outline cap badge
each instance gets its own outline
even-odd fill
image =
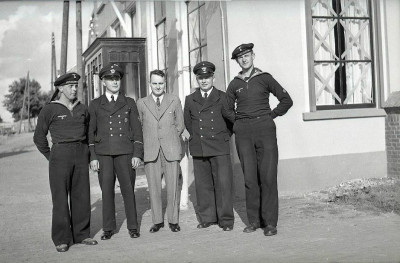
[[[205,72],[207,71],[207,68],[206,67],[202,67],[202,71]]]
[[[113,75],[115,73],[115,69],[111,69],[110,71]]]
[[[73,74],[74,79],[78,78],[76,76],[76,74]]]

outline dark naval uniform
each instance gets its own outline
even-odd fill
[[[197,202],[197,210],[201,223],[198,228],[202,228],[201,224],[217,223],[226,230],[224,227],[232,227],[234,223],[232,192],[232,182],[233,178],[230,154],[230,149],[231,123],[222,116],[226,114],[225,97],[225,93],[213,87],[210,93],[206,99],[202,96],[200,89],[191,94],[186,97],[184,109],[184,119],[186,128],[190,134],[189,143],[190,154],[193,156],[193,160]],[[195,65],[193,72],[198,76],[205,74],[213,74],[215,67],[212,63],[205,61]]]
[[[273,119],[286,113],[293,104],[292,100],[287,92],[270,74],[254,68],[249,78],[245,78],[239,73],[230,83],[226,93],[231,119],[233,115],[235,119],[233,130],[235,134],[235,140],[238,153],[245,179],[246,206],[249,223],[261,227],[269,225],[276,227],[278,219],[278,197],[277,180],[278,148],[276,134],[276,127]],[[236,48],[231,55],[233,60],[242,52],[247,50],[251,51],[253,44],[245,44]],[[269,104],[269,97],[272,93],[280,102],[272,111]]]
[[[129,230],[138,229],[138,225],[134,190],[136,173],[132,166],[131,161],[132,157],[137,157],[143,159],[143,137],[137,107],[134,99],[127,97],[120,92],[115,103],[109,102],[105,94],[91,101],[89,108],[90,117],[89,132],[89,138],[90,160],[98,160],[100,165],[99,176],[99,182],[102,190],[103,212],[103,231],[112,231],[116,230],[115,208],[115,193],[114,189],[115,185],[115,174],[117,175],[120,185],[121,192],[123,197],[127,222],[127,227]],[[104,75],[109,68],[104,67],[100,73],[100,79]],[[123,73],[119,67],[115,69],[122,77]]]
[[[68,245],[72,243],[79,243],[90,236],[90,218],[91,214],[90,201],[90,192],[88,162],[89,156],[87,141],[87,130],[89,119],[88,111],[86,106],[76,101],[71,111],[65,105],[56,101],[52,101],[43,108],[38,117],[38,121],[33,138],[36,145],[39,150],[49,161],[49,178],[53,204],[52,223],[52,240],[56,246],[64,244]],[[80,78],[78,74],[74,73],[69,73],[56,80],[55,86],[66,84],[68,80],[76,81]],[[52,142],[51,150],[46,136],[50,130]]]

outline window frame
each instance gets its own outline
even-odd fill
[[[187,13],[187,29],[189,37],[188,38],[188,48],[189,62],[190,84],[190,88],[194,88],[192,86],[192,82],[193,76],[192,67],[191,54],[194,52],[199,51],[199,53],[200,61],[204,59],[203,57],[203,53],[207,48],[207,39],[204,45],[202,42],[201,35],[202,30],[201,25],[201,13],[200,11],[201,7],[205,6],[205,1],[200,1],[197,0],[193,1],[186,1]],[[198,47],[192,49],[190,43],[190,35],[191,33],[189,25],[190,18],[189,20],[190,14],[191,14],[196,11],[198,12],[197,18],[198,20],[198,34],[200,42],[199,46],[196,46]],[[189,4],[195,2],[197,2],[197,6],[189,10]]]
[[[158,19],[156,15],[157,9],[156,2],[154,2],[154,16],[156,32],[156,37],[157,57],[157,67],[158,69],[163,71],[165,75],[165,92],[167,93],[169,92],[168,83],[168,71],[167,50],[167,43],[166,22],[166,2],[162,1],[164,2],[159,2],[161,10],[160,11],[160,16]],[[159,50],[159,42],[163,40],[164,54],[164,65],[160,65]],[[163,31],[162,36],[159,36],[159,28],[162,24],[163,28]]]
[[[375,111],[380,104],[380,100],[381,95],[378,89],[381,85],[381,81],[379,77],[380,69],[381,65],[378,64],[379,60],[377,58],[382,54],[378,54],[379,44],[377,40],[379,24],[378,14],[379,4],[377,1],[372,0],[368,0],[369,16],[368,15],[369,25],[370,43],[371,69],[372,95],[373,103],[353,104],[325,105],[317,105],[317,101],[315,87],[315,62],[322,62],[324,61],[315,60],[314,53],[313,24],[313,20],[315,17],[320,18],[320,16],[312,16],[312,1],[305,1],[306,29],[306,37],[308,61],[308,75],[309,83],[308,87],[309,91],[309,99],[310,113],[303,113],[303,119],[305,120],[324,119],[325,115],[327,119],[344,118],[346,114],[343,112],[349,112],[349,110],[355,110],[356,113],[362,117],[373,116],[383,116],[381,111]],[[343,63],[342,67],[345,67],[345,63],[353,61],[353,60],[342,59],[334,62],[329,61],[335,63]],[[336,19],[339,21],[344,18],[338,15],[339,16],[329,16],[330,19]],[[356,117],[354,114],[349,114],[350,119]],[[358,60],[357,62],[362,62],[362,60]],[[360,19],[360,17],[356,17],[355,18]],[[346,17],[345,19],[350,19]]]

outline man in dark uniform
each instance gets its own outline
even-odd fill
[[[49,161],[49,178],[53,204],[52,223],[52,239],[58,252],[63,252],[68,251],[69,247],[72,243],[80,243],[88,245],[97,245],[96,241],[90,238],[90,218],[91,214],[90,199],[89,170],[88,164],[89,156],[87,141],[87,129],[89,118],[87,107],[77,100],[77,86],[80,76],[76,73],[68,73],[59,77],[54,83],[57,89],[53,98],[60,92],[60,98],[55,101],[50,101],[41,111],[38,117],[38,121],[33,138],[36,145],[39,150]],[[50,130],[52,142],[52,147],[50,151],[48,140],[46,136]]]
[[[89,106],[90,119],[89,130],[89,135],[90,165],[91,169],[99,172],[99,181],[102,191],[103,209],[103,233],[100,239],[105,240],[110,239],[116,229],[115,208],[115,180],[117,175],[120,185],[121,193],[123,197],[127,222],[127,227],[131,238],[138,238],[140,235],[138,227],[135,196],[134,190],[136,175],[135,169],[139,166],[143,157],[143,139],[141,125],[138,116],[138,111],[134,99],[125,96],[120,90],[121,79],[124,74],[122,69],[118,64],[110,63],[101,69],[99,76],[105,88],[105,94],[92,101]]]
[[[293,104],[292,100],[287,92],[269,73],[263,72],[259,69],[254,67],[253,63],[255,56],[253,49],[254,45],[251,43],[238,46],[232,53],[232,56],[243,70],[230,83],[227,90],[227,97],[230,119],[234,121],[234,129],[237,150],[244,175],[245,182],[246,206],[248,219],[250,224],[243,231],[247,233],[252,232],[261,227],[264,228],[264,235],[269,236],[277,234],[278,206],[277,172],[278,158],[278,150],[276,134],[276,127],[273,119],[286,113]],[[269,97],[271,93],[280,101],[277,107],[271,110],[269,103]]]
[[[186,128],[190,134],[189,143],[190,154],[193,156],[193,160],[198,212],[200,223],[197,228],[206,228],[217,223],[225,231],[229,231],[233,230],[234,220],[232,193],[232,170],[230,154],[230,140],[231,132],[228,127],[231,123],[223,117],[227,115],[225,93],[217,89],[213,86],[214,78],[215,65],[207,61],[196,64],[193,70],[200,88],[190,95],[186,97],[184,109],[184,119]]]

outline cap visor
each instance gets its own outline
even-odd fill
[[[214,75],[213,73],[203,73],[201,74],[197,74],[196,77],[201,78],[208,78]]]

